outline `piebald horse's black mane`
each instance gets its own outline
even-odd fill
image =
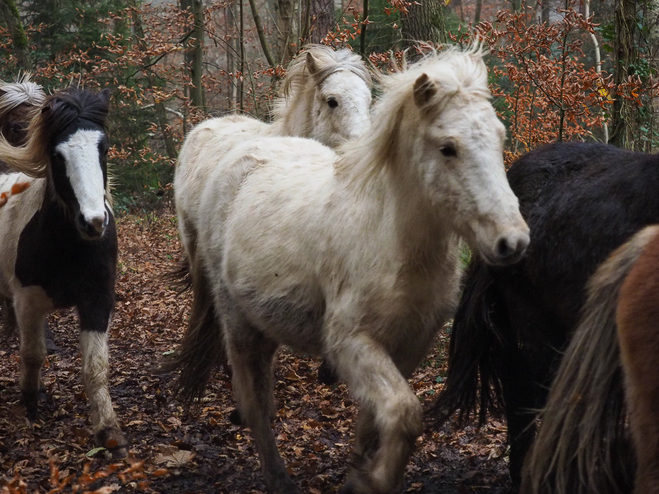
[[[79,119],[85,120],[100,127],[107,132],[107,117],[109,110],[109,90],[104,90],[98,93],[93,93],[78,87],[72,86],[56,92],[46,98],[41,110],[34,118],[28,128],[27,141],[24,146],[10,150],[6,147],[6,142],[0,137],[0,152],[9,167],[35,177],[44,177],[49,164],[49,154],[57,143],[56,138],[65,129]]]

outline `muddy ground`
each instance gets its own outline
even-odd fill
[[[0,346],[0,484],[5,492],[85,492],[208,493],[259,493],[265,490],[250,432],[229,422],[229,413],[234,409],[229,380],[218,371],[205,398],[193,408],[172,400],[171,376],[157,376],[152,371],[164,354],[174,349],[184,329],[190,305],[189,293],[181,295],[160,276],[174,267],[181,256],[174,215],[168,213],[121,217],[118,221],[120,248],[116,311],[110,337],[111,393],[114,405],[130,444],[128,458],[113,460],[106,451],[96,451],[90,434],[89,409],[80,381],[80,357],[77,347],[77,317],[72,310],[51,315],[49,322],[60,350],[48,357],[42,376],[48,397],[36,422],[28,422],[21,404],[18,383],[18,336],[10,335]],[[275,370],[276,400],[279,409],[275,424],[280,451],[300,491],[312,494],[337,492],[345,478],[349,461],[356,407],[344,385],[324,386],[317,381],[318,360],[281,350]],[[501,493],[509,491],[504,424],[491,420],[484,428],[449,426],[423,435],[407,469],[406,491],[429,493]],[[441,388],[447,332],[445,328],[428,360],[417,371],[409,382],[425,406],[431,404]]]

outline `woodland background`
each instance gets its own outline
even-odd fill
[[[169,379],[150,372],[162,355],[172,351],[184,329],[190,305],[190,293],[179,294],[161,276],[175,267],[181,254],[172,207],[171,185],[176,157],[186,133],[202,119],[242,111],[267,120],[278,83],[291,59],[308,42],[350,47],[385,72],[402,63],[404,49],[411,61],[418,56],[417,41],[434,44],[469,43],[476,33],[493,49],[487,60],[495,106],[508,130],[507,162],[543,143],[561,140],[596,140],[651,153],[659,147],[657,59],[659,46],[659,0],[543,0],[179,0],[0,0],[0,79],[13,80],[20,71],[29,71],[48,92],[72,84],[112,89],[110,164],[113,168],[120,248],[116,312],[110,335],[111,390],[120,421],[131,443],[128,459],[115,463],[91,445],[87,405],[80,381],[75,312],[52,314],[49,322],[61,351],[48,356],[42,378],[49,396],[38,422],[28,423],[18,397],[18,338],[0,343],[0,485],[3,493],[54,492],[245,493],[265,490],[249,431],[229,423],[229,413],[234,407],[228,379],[219,372],[204,399],[193,410],[173,400]],[[281,406],[275,426],[281,453],[300,487],[311,494],[337,492],[348,463],[355,406],[342,383],[329,388],[317,383],[318,360],[283,352],[275,368],[276,400]],[[509,490],[505,425],[492,419],[483,428],[443,429],[423,435],[407,471],[406,492],[459,493],[503,493]],[[409,381],[422,403],[431,404],[443,385],[448,327],[441,330],[436,347]]]
[[[384,72],[401,61],[402,50],[408,49],[408,58],[414,59],[418,40],[440,46],[448,42],[466,43],[478,32],[494,50],[488,60],[496,107],[509,130],[507,162],[542,143],[573,139],[608,141],[630,149],[653,151],[659,144],[656,113],[656,70],[659,33],[657,0],[490,0],[176,0],[0,0],[0,79],[11,80],[21,71],[31,71],[48,92],[72,83],[113,90],[111,163],[117,180],[115,195],[117,212],[148,211],[170,198],[174,163],[185,133],[200,120],[241,110],[267,121],[278,81],[292,57],[308,42],[352,47]]]

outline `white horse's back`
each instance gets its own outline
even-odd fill
[[[188,135],[181,149],[174,179],[175,200],[179,221],[185,223],[198,216],[199,199],[210,174],[221,162],[221,157],[228,153],[237,145],[260,134],[267,132],[268,124],[244,115],[232,115],[204,121],[193,129]],[[188,237],[188,233],[185,229],[184,239]]]
[[[212,119],[202,123],[193,129],[186,139],[180,153],[174,179],[175,196],[181,239],[187,256],[194,270],[196,237],[199,226],[191,219],[197,216],[201,191],[212,169],[217,166],[221,157],[231,152],[234,147],[249,139],[258,139],[264,136],[296,136],[313,137],[330,146],[337,146],[367,130],[369,122],[370,92],[370,75],[360,57],[347,50],[336,51],[324,46],[311,46],[304,50],[292,64],[284,81],[280,96],[275,104],[275,120],[271,125],[243,115],[234,115]]]

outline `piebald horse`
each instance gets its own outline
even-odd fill
[[[275,120],[271,125],[243,115],[234,115],[207,120],[195,127],[188,135],[182,147],[175,173],[174,183],[175,199],[180,236],[187,262],[179,276],[190,274],[193,291],[193,302],[187,332],[196,333],[202,326],[215,324],[210,291],[196,260],[196,245],[199,226],[197,220],[201,193],[211,172],[224,155],[230,152],[233,147],[247,140],[268,136],[296,136],[313,138],[330,147],[335,147],[365,132],[370,125],[371,81],[370,73],[359,56],[346,49],[336,51],[324,45],[310,45],[291,64],[283,81],[280,95],[274,106]],[[198,356],[176,352],[163,367],[165,372],[193,365]],[[203,377],[197,376],[197,385],[186,398],[203,394],[213,366],[202,366],[209,371]],[[218,363],[225,363],[224,352],[206,356]]]
[[[31,81],[29,72],[18,76],[14,82],[8,82],[0,81],[0,135],[4,136],[10,144],[17,146],[23,144],[27,136],[27,129],[31,121],[39,112],[46,96],[41,86]],[[12,333],[16,326],[16,318],[10,301],[0,296],[0,305],[7,333]],[[56,351],[57,347],[53,340],[50,329],[46,323],[45,333],[46,337],[46,345],[49,352]],[[7,165],[0,159],[0,173],[9,171]],[[6,195],[4,199],[0,199],[0,203],[6,201]]]
[[[198,354],[200,366],[211,364],[203,358],[226,347],[233,370],[233,391],[242,417],[254,437],[266,483],[271,492],[297,492],[279,454],[270,421],[274,414],[272,363],[277,349],[282,343],[299,352],[324,356],[361,404],[355,443],[355,461],[342,492],[391,493],[403,491],[405,466],[422,431],[422,408],[406,380],[431,347],[438,329],[452,316],[460,290],[460,238],[464,239],[489,263],[503,265],[519,261],[529,241],[529,231],[519,212],[517,199],[508,186],[503,160],[504,128],[491,105],[486,68],[478,47],[465,51],[454,49],[430,56],[404,71],[382,77],[383,95],[375,106],[370,130],[336,152],[312,140],[289,137],[259,137],[234,146],[230,152],[219,157],[202,191],[198,217],[197,256],[213,295],[217,324],[182,342],[189,352]],[[196,386],[194,372],[182,384]]]
[[[108,387],[108,331],[115,300],[114,290],[117,254],[117,237],[109,199],[106,158],[109,144],[105,127],[109,104],[109,92],[105,90],[97,94],[69,87],[47,98],[38,116],[31,121],[25,146],[13,147],[5,140],[0,140],[0,158],[16,171],[0,174],[0,190],[7,201],[0,209],[0,294],[13,302],[20,333],[20,388],[29,419],[36,418],[41,369],[46,353],[44,334],[45,317],[51,310],[76,306],[79,315],[82,376],[85,392],[90,402],[93,431],[98,445],[119,451],[125,442],[111,403]]]
[[[659,226],[653,225],[642,230],[610,256],[598,269],[589,282],[587,299],[580,323],[562,361],[548,397],[547,407],[543,410],[538,435],[525,464],[522,488],[525,493],[580,494],[612,494],[629,492],[633,483],[635,494],[659,494],[659,344]],[[630,453],[627,443],[630,432],[635,455]]]

